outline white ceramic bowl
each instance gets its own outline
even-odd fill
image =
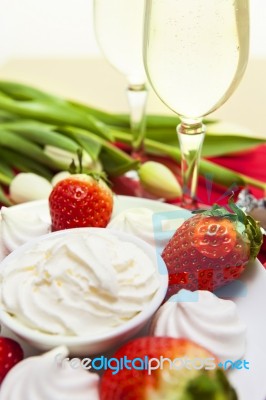
[[[132,242],[144,251],[153,262],[159,278],[159,288],[156,292],[151,300],[144,308],[141,312],[131,319],[118,327],[113,329],[109,332],[97,336],[92,338],[88,336],[69,336],[48,334],[33,329],[27,326],[4,310],[3,306],[0,301],[0,322],[4,325],[12,332],[32,346],[42,351],[46,351],[58,346],[63,345],[68,347],[72,355],[87,355],[101,353],[117,346],[123,341],[129,339],[141,330],[146,324],[161,304],[166,294],[168,283],[168,276],[167,269],[162,259],[156,258],[155,251],[152,247],[142,240],[132,235],[110,229],[94,228],[77,228],[51,233],[30,241],[25,244],[14,251],[1,262],[0,267],[2,269],[15,259],[19,260],[20,257],[24,252],[29,250],[42,241],[50,240],[52,237],[61,238],[69,237],[71,241],[71,235],[82,234],[93,231],[96,233],[100,231],[106,235],[113,235],[117,237],[122,241]]]

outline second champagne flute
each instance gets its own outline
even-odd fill
[[[145,26],[145,64],[148,77],[156,93],[167,106],[179,115],[181,122],[177,129],[182,161],[183,200],[182,205],[186,208],[197,208],[197,190],[198,166],[205,133],[205,128],[202,122],[203,117],[217,109],[232,95],[243,75],[248,61],[249,41],[249,0],[147,0]]]
[[[141,160],[144,154],[145,118],[145,112],[147,100],[147,92],[145,84],[146,78],[142,55],[145,0],[94,0],[94,24],[97,41],[106,59],[119,71],[125,75],[128,81],[127,93],[130,110],[130,122],[132,134],[132,156]]]

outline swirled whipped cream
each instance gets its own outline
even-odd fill
[[[50,221],[48,215],[41,215],[35,211],[27,212],[28,213],[23,212],[23,208],[9,207],[11,208],[3,207],[1,209],[1,237],[2,245],[6,250],[6,254],[11,252],[21,245],[32,239],[45,234],[50,231]]]
[[[0,302],[3,308],[26,326],[50,334],[73,335],[88,335],[92,337],[109,331],[121,325],[139,313],[151,299],[159,287],[159,278],[155,269],[156,261],[137,245],[130,242],[120,240],[108,230],[103,228],[102,232],[85,233],[81,231],[59,237],[54,236],[48,237],[40,243],[35,242],[29,249],[6,261],[0,272]]]
[[[153,319],[151,326],[151,334],[155,336],[169,336],[177,338],[183,337],[192,340],[208,349],[222,361],[239,359],[245,354],[246,340],[246,326],[240,319],[238,315],[236,305],[233,301],[221,299],[209,291],[199,291],[191,292],[183,289],[176,295],[171,297],[164,305],[160,307]]]
[[[67,348],[63,346],[54,349],[42,355],[28,358],[22,361],[12,368],[4,380],[1,386],[0,393],[1,400],[16,400],[20,399],[35,400],[54,400],[58,399],[71,400],[99,400],[99,377],[97,374],[88,372],[80,366],[79,368],[72,368],[70,364],[66,362],[59,364],[56,360],[57,354],[64,354],[65,358],[68,354]]]

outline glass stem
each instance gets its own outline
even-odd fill
[[[130,123],[132,134],[132,152],[131,154],[134,158],[142,160],[144,155],[144,142],[146,126],[146,117],[145,119],[146,112],[146,108],[148,93],[146,87],[143,83],[142,85],[129,85],[127,89],[127,93],[128,101],[130,109]]]
[[[183,197],[182,202],[185,208],[197,208],[197,199],[196,195],[197,191],[198,175],[198,166],[201,155],[202,145],[203,145],[206,129],[202,123],[202,119],[187,121],[181,118],[181,124],[177,128],[177,133],[179,141],[181,153],[181,167],[182,181]]]

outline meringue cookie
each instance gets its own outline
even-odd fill
[[[138,207],[134,208],[130,208],[123,211],[111,219],[110,223],[106,227],[127,233],[129,233],[143,240],[147,243],[152,245],[160,255],[167,244],[178,227],[182,225],[186,217],[183,211],[181,216],[180,210],[170,209],[166,211],[158,211],[156,212],[144,207]],[[162,218],[163,214],[165,218]]]
[[[55,360],[58,354],[68,356],[68,351],[66,347],[62,346],[54,349],[42,355],[28,358],[22,361],[11,369],[1,385],[0,394],[1,400],[17,400],[21,399],[34,400],[53,400],[57,399],[68,400],[99,400],[99,376],[94,373],[88,372],[80,366],[79,368],[72,368],[69,363],[59,363]]]
[[[146,208],[138,207],[140,208],[132,208],[124,211],[120,213],[115,217],[110,222],[107,227],[111,229],[115,229],[123,232],[132,234],[146,241],[147,243],[152,244],[154,243],[154,237],[153,226],[152,221],[153,211]]]
[[[152,246],[157,247],[163,249],[166,245],[170,238],[169,236],[163,237],[163,238],[157,234],[155,238],[155,228],[153,220],[154,211],[147,208],[141,207],[127,209],[121,212],[111,220],[107,227],[108,228],[127,233],[136,236]]]
[[[199,344],[209,350],[214,354],[223,362],[227,360],[238,360],[244,355],[246,346],[246,326],[239,318],[236,305],[233,301],[221,299],[209,291],[198,291],[192,292],[183,289],[179,291],[177,295],[173,296],[158,310],[153,319],[150,330],[152,335],[157,336],[169,336],[177,338],[187,338]]]
[[[35,211],[24,213],[23,208],[9,207],[11,208],[3,207],[1,209],[1,237],[2,245],[4,249],[5,255],[15,250],[16,248],[30,240],[42,235],[46,234],[50,232],[50,224],[51,226],[50,218],[47,210],[47,215],[40,215]]]

